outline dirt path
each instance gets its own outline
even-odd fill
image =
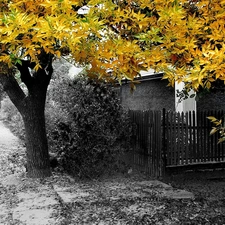
[[[21,168],[16,168],[13,162],[16,160],[19,164],[21,160],[21,154],[25,154],[25,149],[21,142],[19,138],[18,138],[7,128],[5,126],[1,120],[0,122],[0,178],[4,177],[7,175],[19,172],[21,172]],[[11,157],[9,160],[9,156]]]

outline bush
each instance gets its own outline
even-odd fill
[[[57,152],[60,163],[64,169],[73,175],[79,175],[83,177],[94,177],[99,176],[105,171],[110,171],[114,169],[120,154],[127,150],[131,130],[129,120],[127,113],[123,111],[114,88],[106,84],[83,77],[78,77],[72,82],[64,78],[59,82],[51,85],[47,108],[47,124],[49,140],[51,151]]]

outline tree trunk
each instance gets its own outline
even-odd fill
[[[48,146],[46,131],[45,124],[45,119],[44,110],[42,110],[42,103],[40,99],[36,99],[30,98],[27,104],[26,112],[22,115],[25,127],[26,143],[27,169],[27,173],[28,177],[38,177],[38,178],[51,176],[51,172],[49,159]]]
[[[50,165],[47,139],[45,121],[45,106],[47,89],[50,79],[50,77],[46,75],[46,69],[39,69],[34,75],[31,80],[23,79],[28,88],[28,94],[24,100],[24,104],[23,109],[21,112],[23,119],[25,127],[26,146],[27,166],[27,172],[29,177],[36,177],[40,178],[47,177],[52,175]]]
[[[15,71],[12,69],[7,68],[7,65],[1,65],[4,66],[4,72],[0,72],[0,82],[3,86],[4,89],[14,104],[21,114],[25,125],[26,145],[27,167],[28,176],[34,178],[42,178],[47,177],[52,175],[50,165],[47,139],[45,123],[45,113],[44,115],[47,89],[53,72],[52,63],[52,56],[47,54],[43,52],[40,55],[41,68],[38,69],[38,71],[29,71],[34,69],[35,64],[28,61],[23,60],[21,64],[16,65],[19,71],[22,82],[26,85],[28,90],[28,94],[25,94],[14,77]]]

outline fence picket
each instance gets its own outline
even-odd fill
[[[202,147],[203,149],[203,142],[202,127],[202,112],[198,112],[197,115],[198,132],[198,147],[199,157],[199,161],[202,162],[204,161],[203,151]]]
[[[171,129],[171,143],[172,159],[172,163],[176,163],[175,156],[176,158],[176,150],[175,145],[176,147],[175,142],[176,137],[175,130],[175,114],[173,113],[171,113],[171,119],[170,123]]]
[[[184,133],[185,135],[184,130],[185,123],[184,120],[184,114],[182,111],[181,116],[181,163],[183,166],[184,162],[185,147],[185,137]]]
[[[155,160],[157,160],[156,153],[156,132],[157,126],[156,128],[156,123],[153,123],[153,143],[152,154],[153,152],[152,157],[152,165],[153,173],[157,175],[156,166],[157,161]],[[155,121],[154,113],[153,111],[151,115],[152,117],[152,121],[156,122]]]
[[[185,164],[188,164],[189,154],[189,140],[188,133],[189,123],[188,112],[186,112],[185,115],[185,121],[186,119],[185,128]]]
[[[210,154],[209,152],[210,156],[210,161],[213,161],[214,157],[213,147],[213,143],[212,139],[214,138],[214,135],[210,136],[212,137],[209,136],[210,130],[210,123],[208,120],[208,134],[210,145],[210,152],[209,150]],[[211,109],[210,114],[210,115],[214,115],[213,111]]]
[[[165,122],[166,126],[165,129],[165,133],[166,149],[166,165],[170,164],[171,162],[171,154],[170,143],[169,143],[171,138],[170,137],[169,121],[169,114],[170,113],[166,112],[166,117]]]
[[[214,153],[214,160],[217,161],[218,161],[219,156],[218,155],[218,149],[216,145],[217,145],[216,142],[216,135],[211,135],[214,136],[213,139],[213,149],[212,149]],[[219,119],[219,115],[218,111],[214,111],[214,113],[215,117]]]
[[[220,161],[223,161],[224,159],[224,151],[225,153],[224,146],[225,144],[223,143],[219,144],[220,146],[220,154],[221,156]],[[224,118],[224,112],[225,111],[221,110],[220,118],[222,118],[220,119]],[[218,136],[219,138],[219,135]]]
[[[221,145],[220,144],[216,144],[219,146],[217,146],[218,154],[218,161],[221,161]],[[220,110],[218,113],[218,119],[221,119],[221,115],[222,113]],[[218,140],[219,139],[219,135],[217,133],[216,135],[216,139]]]
[[[196,155],[197,157],[196,150],[196,130],[195,121],[196,123],[195,113],[193,110],[191,113],[192,119],[193,117],[192,122],[192,133],[193,131],[192,135],[193,139],[192,138],[193,142],[193,146],[192,149],[193,153],[193,157],[191,158],[193,158],[193,162],[194,162],[198,161],[195,159],[197,159]]]
[[[175,127],[176,125],[175,129],[176,139],[175,138],[176,151],[177,149],[176,154],[176,161],[179,166],[180,162],[180,131],[181,133],[180,128],[180,112],[178,112],[177,115],[175,113],[175,120],[176,118]]]

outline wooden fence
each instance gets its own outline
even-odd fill
[[[134,128],[133,139],[133,162],[135,166],[149,174],[156,177],[162,176],[166,169],[170,167],[193,165],[199,165],[205,163],[225,162],[225,143],[218,144],[219,132],[211,136],[209,134],[213,125],[207,118],[207,116],[215,116],[216,118],[220,118],[224,115],[224,111],[190,112],[184,113],[168,112],[164,111],[130,111],[130,115],[132,119]]]

